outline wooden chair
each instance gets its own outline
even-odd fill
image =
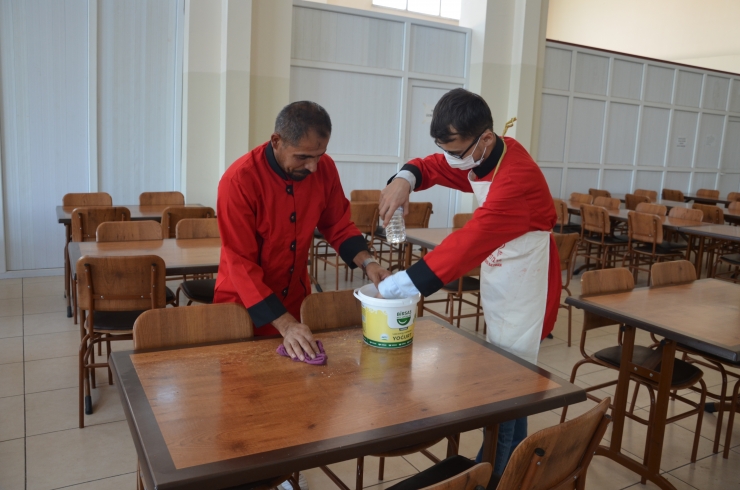
[[[602,207],[610,211],[615,211],[619,210],[621,203],[619,199],[613,198],[606,196],[598,196],[594,198],[593,206],[597,206]]]
[[[485,490],[492,478],[492,467],[490,463],[476,463],[469,459],[461,456],[452,456],[417,474],[390,487],[385,487],[390,490]]]
[[[662,199],[667,200],[681,202],[685,201],[683,192],[679,190],[663,189],[662,192]]]
[[[708,275],[712,276],[715,263],[715,255],[720,256],[730,252],[730,250],[725,250],[725,241],[706,238],[704,240],[704,251],[707,256],[707,265]],[[720,225],[725,223],[723,209],[718,206],[698,203],[694,203],[692,208],[703,211],[703,222]],[[731,261],[725,261],[731,265]],[[730,259],[733,257],[726,257]]]
[[[144,220],[142,221],[130,221],[108,222],[101,223],[97,228],[96,233],[96,242],[102,242],[142,241],[145,240],[162,240],[162,230],[159,222],[151,220]]]
[[[665,217],[667,213],[667,207],[663,205],[660,205],[652,203],[639,203],[636,207],[635,211],[640,213],[653,214],[661,217]]]
[[[569,215],[567,203],[563,200],[555,198],[554,197],[553,202],[557,216],[557,221],[555,227],[553,228],[553,232],[563,234],[568,233],[567,227],[569,223]]]
[[[180,291],[188,299],[187,306],[190,306],[194,302],[208,304],[213,303],[215,288],[215,280],[212,274],[198,275],[196,279],[184,280],[177,289],[175,295],[179,303]],[[187,218],[179,221],[176,227],[176,239],[192,239],[219,238],[220,234],[216,218]]]
[[[666,425],[697,414],[697,423],[691,458],[692,463],[696,460],[706,393],[706,386],[702,378],[704,373],[698,368],[687,362],[676,358],[672,375],[671,389],[676,391],[690,388],[697,384],[701,386],[700,402],[694,402],[675,394],[674,397],[693,407],[692,410],[667,418]],[[622,352],[621,335],[618,339],[619,345],[602,349],[589,355],[585,352],[586,331],[620,323],[589,312],[584,312],[584,320],[580,348],[583,358],[574,365],[571,375],[571,384],[575,381],[577,371],[583,364],[594,364],[619,372]],[[634,289],[634,278],[626,268],[617,268],[585,272],[582,278],[582,297],[628,292]],[[625,416],[648,426],[648,436],[646,440],[645,457],[647,457],[651,426],[654,413],[656,382],[648,378],[632,373],[631,380],[648,388],[651,402],[648,420],[634,413],[637,389],[635,388],[631,405]],[[648,347],[635,345],[633,352],[633,363],[642,364],[656,352]],[[602,402],[589,392],[616,384],[617,379],[585,388],[588,398],[597,402]],[[565,406],[561,418],[561,422],[565,421],[568,406]],[[660,371],[659,366],[655,370]]]
[[[590,188],[588,192],[588,194],[594,197],[595,200],[598,197],[604,197],[611,198],[611,195],[609,191],[605,190]]]
[[[699,197],[713,199],[719,199],[719,190],[707,189],[698,189],[696,192],[696,196]]]
[[[629,211],[628,216],[628,241],[627,252],[623,258],[622,267],[627,266],[633,273],[636,282],[639,272],[648,272],[648,282],[650,282],[652,264],[657,262],[684,258],[684,248],[679,243],[674,246],[668,242],[664,242],[662,220],[658,214],[651,214],[634,211]]]
[[[693,221],[702,222],[703,220],[703,211],[699,209],[692,209],[680,207],[675,207],[670,209],[668,213],[668,217],[676,218]]]
[[[161,222],[163,238],[176,238],[176,227],[178,222],[183,219],[190,218],[215,218],[215,212],[211,207],[191,206],[168,206],[163,212]]]
[[[650,198],[646,196],[641,195],[629,194],[625,194],[625,206],[627,210],[636,210],[637,206],[642,203],[650,203]]]
[[[181,192],[174,191],[168,192],[144,192],[140,194],[139,199],[140,206],[165,205],[180,206],[184,206],[185,202],[184,196]]]
[[[736,201],[733,201],[728,204],[727,209],[731,211],[740,211],[740,200]]]
[[[385,230],[376,235],[378,244],[377,249],[377,258],[380,264],[387,262],[389,270],[404,269],[404,258],[407,244],[403,244],[399,246],[390,244],[386,239],[385,234]],[[411,229],[428,228],[430,218],[433,213],[433,207],[431,202],[411,202],[409,205],[409,213],[404,219],[406,229]],[[412,255],[412,261],[421,257],[421,255]],[[388,250],[383,249],[387,244]],[[388,259],[384,256],[388,253]]]
[[[731,201],[728,205],[733,203],[736,202],[740,201],[740,192],[729,192],[726,200]]]
[[[570,196],[570,200],[576,203],[581,204],[593,204],[594,197],[592,195],[573,192]]]
[[[657,199],[657,191],[641,189],[636,189],[634,192],[635,195],[641,196],[645,196],[649,198],[651,202],[655,202]]]
[[[568,297],[573,296],[569,288],[573,273],[578,242],[580,235],[575,233],[565,234],[552,233],[557,247],[560,260],[560,270],[566,272],[566,277],[563,283],[562,288],[566,293]],[[571,347],[572,319],[572,306],[568,304],[562,303],[558,306],[567,310],[568,314],[568,347]]]
[[[108,367],[108,362],[95,362],[95,344],[132,339],[134,322],[143,310],[166,307],[165,284],[165,264],[160,257],[152,255],[142,256],[100,257],[83,256],[76,262],[77,284],[81,327],[85,329],[85,334],[82,338],[79,353],[79,427],[84,428],[84,414],[92,414],[91,386],[95,388],[95,368]],[[112,384],[112,376],[109,369],[109,384]]]
[[[338,328],[362,325],[361,305],[354,296],[354,290],[343,290],[310,294],[303,302],[300,309],[301,322],[309,326],[313,332],[334,328]],[[420,452],[437,464],[440,460],[427,449],[445,438],[441,437],[425,443],[384,453],[369,455],[380,458],[378,479],[383,481],[385,457],[403,456]],[[363,478],[364,458],[360,456],[357,460],[356,483],[356,489],[361,490],[363,486]],[[448,436],[448,456],[457,454],[459,443],[459,435]],[[326,466],[320,467],[341,489],[344,485],[338,477]]]
[[[702,210],[703,214],[703,222],[707,223],[718,224],[724,224],[724,214],[723,210],[718,206],[705,204],[695,203],[692,205],[692,209]]]
[[[355,202],[379,202],[381,195],[381,191],[373,189],[371,190],[352,190],[350,194],[350,201]]]
[[[612,235],[610,215],[606,208],[594,205],[581,204],[581,224],[580,247],[576,254],[576,262],[579,256],[585,257],[585,267],[589,268],[593,258],[596,268],[603,269],[615,264],[617,253],[623,250],[628,245],[625,241],[617,238]]]

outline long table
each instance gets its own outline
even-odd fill
[[[695,265],[697,273],[697,277],[700,277],[700,273],[704,252],[706,239],[713,239],[734,242],[740,242],[740,227],[728,225],[717,225],[705,223],[704,226],[699,227],[695,226],[682,227],[678,230],[685,234],[693,237],[697,237],[699,242],[696,256]]]
[[[621,361],[612,414],[613,426],[610,446],[599,446],[597,454],[606,456],[652,481],[663,489],[676,489],[660,475],[660,466],[674,360],[677,342],[696,351],[710,355],[729,363],[740,365],[740,310],[737,306],[740,302],[740,285],[712,279],[706,279],[683,285],[655,288],[641,288],[624,293],[585,297],[568,297],[565,302],[578,308],[625,324]],[[621,452],[629,382],[632,373],[657,381],[658,385],[654,419],[650,436],[647,464],[635,460]],[[665,337],[660,358],[661,372],[655,372],[653,366],[643,366],[631,362],[637,328]]]
[[[586,400],[583,390],[470,334],[435,319],[418,318],[412,347],[394,350],[378,349],[364,344],[360,327],[314,333],[327,350],[328,362],[326,366],[309,366],[274,354],[282,339],[276,338],[148,352],[113,352],[110,362],[139,459],[142,477],[147,488],[187,489],[224,488],[277,477],[293,472],[413,445],[485,426],[483,459],[494,461],[498,423]]]

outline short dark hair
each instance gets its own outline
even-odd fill
[[[281,110],[276,119],[274,131],[290,146],[295,146],[311,131],[315,131],[321,138],[328,138],[331,134],[332,127],[330,117],[326,110],[317,103],[309,101],[298,101],[287,105]]]
[[[458,88],[450,91],[442,96],[435,106],[430,127],[430,134],[437,142],[446,143],[452,140],[455,133],[464,139],[479,137],[486,130],[493,130],[493,118],[489,107],[482,97],[462,88]],[[456,133],[449,128],[453,127]]]

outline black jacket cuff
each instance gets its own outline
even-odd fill
[[[258,303],[247,309],[255,327],[258,328],[271,323],[278,318],[287,312],[287,310],[275,294],[272,294]]]
[[[339,254],[343,261],[352,269],[356,268],[358,266],[353,261],[357,254],[363,251],[369,252],[365,238],[361,235],[353,236],[345,240],[339,247]]]
[[[415,186],[413,190],[415,191],[421,186],[422,180],[422,175],[420,170],[417,166],[410,164],[404,164],[401,170],[406,170],[411,172],[415,176],[416,182]],[[394,174],[386,183],[389,184],[393,181],[397,174]]]
[[[445,285],[430,268],[429,268],[423,258],[407,269],[407,273],[412,282],[422,295],[426,297],[436,292]]]

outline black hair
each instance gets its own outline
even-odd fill
[[[320,137],[327,138],[331,135],[332,127],[330,117],[326,110],[317,103],[309,101],[298,101],[287,105],[281,110],[276,119],[274,132],[280,135],[287,145],[292,146],[296,146],[300,141],[304,137],[311,131],[315,131]]]
[[[462,88],[456,88],[443,95],[435,106],[430,127],[430,134],[437,142],[446,143],[451,141],[455,135],[459,135],[462,139],[475,138],[479,136],[486,130],[493,130],[493,118],[489,107],[482,97]]]

